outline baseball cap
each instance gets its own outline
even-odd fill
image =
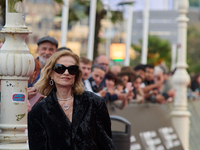
[[[58,46],[58,41],[52,37],[48,36],[46,36],[41,38],[40,38],[37,43],[38,46],[42,43],[46,41],[49,42],[50,42],[55,45],[56,45],[56,49]]]

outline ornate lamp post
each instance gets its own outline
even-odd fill
[[[189,4],[188,0],[180,0],[178,1],[178,5],[179,17],[177,18],[178,24],[178,58],[176,66],[176,71],[173,77],[173,79],[175,86],[176,94],[175,98],[173,111],[171,112],[172,118],[172,122],[183,145],[184,149],[185,150],[189,150],[189,134],[190,120],[189,122],[190,113],[187,109],[187,85],[189,84],[190,78],[186,70],[187,66],[186,61],[186,51],[187,27],[187,22],[190,20],[185,16],[188,11]]]
[[[27,134],[24,132],[27,128],[27,89],[29,76],[33,73],[35,64],[33,56],[30,53],[25,41],[26,36],[30,33],[25,24],[23,16],[24,6],[24,0],[6,0],[6,24],[1,32],[5,35],[5,42],[1,49],[0,54],[0,64],[1,86],[1,109],[0,128],[2,131],[0,135],[0,149],[10,149],[21,150],[28,149],[27,140]]]

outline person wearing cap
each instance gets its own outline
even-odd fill
[[[46,36],[41,38],[40,38],[37,43],[38,47],[37,49],[38,55],[39,55],[37,59],[39,60],[41,69],[45,66],[46,63],[50,56],[51,56],[57,51],[58,45],[58,41],[52,37],[48,36]]]
[[[37,82],[40,77],[40,72],[41,70],[45,65],[48,59],[57,51],[58,51],[58,41],[52,37],[48,36],[46,36],[41,38],[40,38],[37,43],[38,46],[37,49],[38,56],[35,61],[38,61],[40,66],[40,70],[35,77],[35,81],[34,79],[31,83],[28,84],[29,89],[28,87],[28,99],[30,99],[34,97],[38,93],[33,85]]]

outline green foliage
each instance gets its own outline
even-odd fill
[[[8,11],[10,12],[14,12],[14,13],[18,12],[15,7],[17,6],[15,5],[19,2],[22,2],[24,0],[8,0]]]
[[[88,16],[85,14],[87,10],[88,4],[90,2],[85,2],[81,0],[75,0],[70,4],[69,11],[69,22],[72,22],[80,20],[82,18],[84,18]]]
[[[97,0],[96,12],[98,13],[102,13],[100,12],[105,11],[104,8],[103,4],[102,4],[101,0]]]
[[[5,5],[6,0],[0,0],[0,15],[2,18],[2,23],[3,27],[5,23],[5,7],[6,3]]]
[[[189,72],[193,72],[195,73],[199,72],[200,60],[199,61],[200,55],[200,50],[199,52],[200,44],[200,31],[199,27],[193,26],[192,26],[188,28],[187,33],[187,62],[189,66],[188,70]]]
[[[63,0],[55,0],[53,1],[59,4],[63,4]]]
[[[199,0],[189,0],[190,7],[191,6],[198,7],[199,5]]]
[[[147,63],[150,64],[157,65],[164,61],[169,68],[171,64],[171,47],[169,41],[167,40],[160,39],[159,37],[155,36],[149,36],[148,41],[148,56]],[[132,45],[132,46],[135,50],[141,54],[142,46],[142,40],[139,41],[140,44],[138,45]]]
[[[5,11],[6,5],[5,4],[6,0],[0,0],[0,16],[2,16],[2,23],[3,27],[5,23]],[[52,0],[55,2],[61,5],[62,3],[63,5],[63,0]],[[13,4],[19,1],[23,2],[22,1],[24,0],[10,0],[11,4]],[[11,5],[8,6],[12,9],[10,9],[12,13],[14,11],[15,13],[15,10],[12,10],[13,6]]]
[[[70,6],[69,13],[69,22],[70,24],[73,22],[78,21],[87,17],[89,17],[90,6],[90,2],[83,0],[73,0],[73,1]],[[105,10],[103,5],[101,1],[102,0],[97,0],[96,11],[96,18],[95,27],[94,44],[94,54],[93,58],[96,58],[94,57],[98,56],[98,45],[101,41],[102,43],[102,39],[98,38],[100,37],[98,36],[101,29],[101,20],[105,18],[106,18],[107,11]],[[123,20],[123,17],[122,12],[116,11],[111,11],[111,16],[110,18],[113,23],[115,23]]]
[[[71,12],[73,14],[71,18],[70,20],[69,18],[69,22],[72,21],[77,21],[89,16],[90,1],[79,0],[75,0],[71,3],[69,11],[69,16]],[[122,12],[118,11],[111,11],[111,18],[110,18],[113,23],[120,21],[124,20],[123,19],[123,17]],[[103,5],[101,1],[102,0],[97,0],[97,4],[96,9],[97,16],[98,18],[98,14],[103,14],[102,19],[106,17],[106,10],[105,10]]]
[[[111,18],[110,18],[113,23],[114,23],[118,22],[123,21],[123,17],[122,12],[118,11],[111,11]]]

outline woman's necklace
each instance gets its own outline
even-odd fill
[[[68,110],[69,109],[69,105],[65,104],[64,103],[63,108],[64,110]],[[56,98],[61,101],[66,101],[71,99],[72,97],[73,96],[70,97],[66,99],[62,99]]]

